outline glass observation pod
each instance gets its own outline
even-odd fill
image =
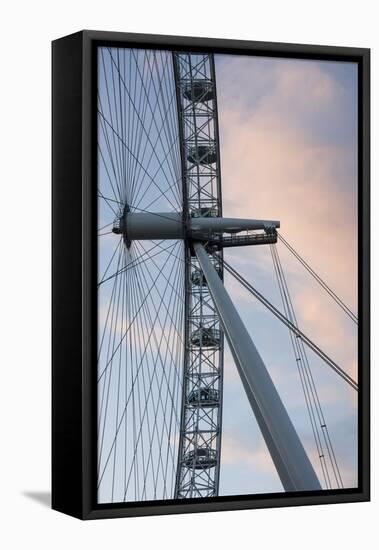
[[[218,211],[217,207],[211,206],[205,206],[207,207],[202,207],[194,209],[192,209],[190,213],[191,217],[218,217]]]
[[[203,407],[214,407],[219,405],[219,391],[213,388],[206,388],[196,389],[191,391],[188,396],[188,403],[191,405]]]
[[[192,333],[191,340],[192,345],[196,347],[215,348],[219,347],[221,338],[220,337],[220,330],[211,328],[200,327],[200,328],[196,330]]]
[[[190,101],[195,102],[208,102],[214,98],[214,91],[212,81],[202,79],[194,80],[188,82],[184,87],[183,93],[184,97]]]
[[[207,282],[205,277],[202,271],[201,270],[196,268],[191,274],[191,281],[194,286],[203,287],[207,286]],[[222,276],[222,270],[220,266],[216,265],[214,266],[220,277]]]
[[[214,147],[207,145],[199,145],[190,148],[189,153],[187,157],[188,161],[194,164],[209,165],[215,163],[217,159],[216,151]]]
[[[184,465],[189,468],[200,469],[211,468],[216,466],[217,462],[217,454],[216,450],[208,448],[198,448],[187,453],[184,457]]]

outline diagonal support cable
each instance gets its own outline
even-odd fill
[[[309,338],[297,327],[292,323],[272,304],[231,266],[231,265],[223,259],[223,265],[228,272],[252,294],[283,323],[299,338],[330,367],[346,382],[357,391],[358,389],[358,383],[351,377],[323,351]]]
[[[278,238],[311,275],[328,294],[350,318],[354,323],[358,324],[358,318],[351,310],[342,300],[312,268],[288,242],[283,236],[278,233]]]

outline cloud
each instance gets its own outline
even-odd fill
[[[357,150],[356,69],[354,65],[322,63],[308,61],[222,56],[216,60],[221,150],[224,216],[281,220],[280,231],[289,242],[354,312],[357,308]],[[352,376],[356,376],[357,354],[357,339],[356,328],[288,252],[283,245],[278,245],[300,328]],[[227,279],[227,285],[246,322],[302,437],[311,438],[304,401],[291,355],[281,347],[286,334],[275,329],[249,298]],[[356,465],[348,460],[356,451],[356,395],[333,373],[313,355],[308,353],[329,427],[335,425],[337,419],[349,427],[345,440],[338,440],[337,454],[343,457],[343,471],[348,480],[354,480]],[[237,390],[225,388],[223,459],[228,463],[250,465],[256,462],[267,475],[271,459],[264,448],[253,448],[243,440],[251,437],[247,429],[236,439],[233,431],[239,420],[242,427],[248,405],[236,406]],[[269,250],[255,248],[226,251],[226,259],[276,305],[282,309],[279,295],[274,290],[273,268]],[[238,385],[238,376],[226,356],[226,382]],[[236,419],[232,424],[227,421],[228,411],[232,409]],[[245,475],[253,475],[250,469]]]
[[[261,438],[258,439],[253,446],[247,444],[245,440],[237,436],[233,436],[227,435],[222,442],[222,465],[237,465],[243,463],[247,465],[256,473],[260,473],[277,475],[273,462],[269,453]]]
[[[356,138],[350,128],[351,120],[355,118],[354,104],[342,83],[324,70],[325,64],[299,61],[240,58],[235,62],[226,57],[218,66],[218,75],[224,209],[226,215],[280,219],[281,231],[286,238],[353,310],[357,310],[357,297]],[[344,359],[350,367],[356,360],[356,334],[344,325],[334,304],[325,300],[320,290],[312,286],[308,275],[293,262],[285,265],[295,277],[289,281],[296,292],[295,305],[304,324],[332,350],[344,348]],[[232,78],[241,75],[240,95],[236,96],[233,91],[238,80]],[[265,256],[261,267],[272,270],[269,256]],[[260,95],[251,102],[250,91],[257,88],[257,82]],[[247,254],[240,254],[238,262],[244,262]],[[350,142],[346,143],[345,133],[351,133]]]
[[[299,314],[299,320],[300,326],[304,327],[304,331],[312,337],[313,341],[336,360],[350,376],[357,379],[357,331],[350,319],[346,318],[343,313],[336,309],[331,308],[327,298],[323,295],[316,294],[314,289],[304,286],[299,288],[295,300],[295,307]]]
[[[316,64],[294,62],[281,64],[283,60],[271,63],[274,84],[256,105],[248,105],[249,91],[260,78],[261,63],[250,62],[239,68],[250,76],[250,87],[245,74],[244,90],[239,99],[229,100],[229,88],[235,84],[229,81],[222,70],[218,80],[220,91],[220,122],[224,207],[226,215],[280,219],[283,233],[329,281],[354,306],[356,302],[356,142],[353,138],[347,147],[344,139],[336,136],[332,141],[325,126],[329,120],[343,131],[344,120],[352,117],[343,89]]]

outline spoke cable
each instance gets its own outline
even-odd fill
[[[292,345],[306,403],[321,467],[324,477],[326,488],[332,488],[329,471],[328,459],[333,471],[335,482],[338,488],[343,488],[343,484],[340,472],[329,434],[328,427],[323,412],[315,383],[303,341],[295,336],[289,328]],[[277,249],[276,245],[270,245],[270,249],[277,281],[281,296],[284,310],[286,317],[292,322],[294,326],[299,327],[283,269]],[[326,447],[327,457],[325,454],[322,438]]]
[[[288,242],[282,235],[278,233],[278,238],[287,248],[294,256],[305,268],[311,275],[329,295],[350,318],[354,323],[358,324],[358,318],[344,302],[336,294],[326,283],[310,266],[300,255]]]
[[[223,259],[220,258],[226,270],[252,294],[268,309],[289,328],[292,330],[297,337],[302,339],[307,346],[311,349],[346,382],[357,391],[358,389],[358,383],[351,377],[309,338],[297,327],[289,320],[272,304],[260,293],[245,279],[227,262]]]

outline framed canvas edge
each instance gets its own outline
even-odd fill
[[[79,458],[81,474],[80,501],[74,506],[63,509],[53,504],[53,508],[82,519],[95,519],[134,516],[215,511],[367,501],[370,500],[370,335],[370,182],[370,49],[362,48],[306,45],[205,38],[153,35],[85,30],[70,36],[80,37],[82,61],[82,158],[77,170],[80,175],[80,198],[82,206],[82,217],[80,230],[82,235],[82,263],[80,273],[77,273],[82,293],[82,316],[81,363],[76,372],[73,384],[80,385],[81,391],[80,415],[81,451]],[[226,497],[181,502],[177,501],[98,505],[94,488],[95,474],[93,467],[95,432],[93,418],[96,413],[93,396],[92,349],[92,337],[95,320],[94,309],[93,278],[96,268],[93,251],[94,247],[91,232],[93,225],[93,202],[95,194],[92,188],[94,164],[94,114],[92,100],[92,92],[95,79],[94,49],[100,42],[147,47],[186,49],[205,48],[209,51],[266,55],[312,59],[356,61],[359,67],[359,171],[359,263],[360,327],[359,378],[361,382],[360,400],[359,453],[359,488],[355,490],[323,491],[319,494],[288,495],[278,494]],[[52,43],[64,41],[70,37],[65,37]],[[79,270],[74,264],[70,269]]]

